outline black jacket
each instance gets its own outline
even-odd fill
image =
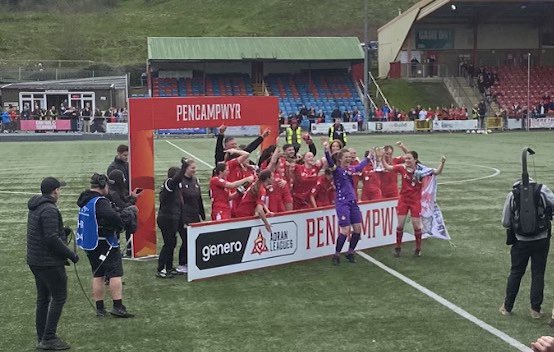
[[[181,183],[181,192],[183,199],[183,220],[184,224],[196,223],[202,221],[200,220],[205,220],[205,212],[202,199],[200,187],[198,180],[194,176],[190,178],[183,176]]]
[[[99,228],[99,236],[104,236],[113,233],[113,231],[118,232],[122,231],[124,227],[119,213],[114,210],[110,202],[107,198],[101,198],[96,203],[96,217]],[[91,190],[87,190],[82,192],[78,199],[77,204],[80,208],[87,204],[93,197],[103,196],[99,193]]]
[[[183,165],[181,169],[173,178],[168,178],[161,187],[159,195],[159,199],[160,203],[158,213],[158,219],[161,221],[178,221],[182,219],[183,213],[183,201],[180,189],[180,184],[182,180],[184,171]]]
[[[128,188],[122,188],[117,186],[119,185],[115,184],[110,186],[109,191],[109,195],[108,197],[112,203],[116,211],[120,211],[129,206],[135,205],[136,201],[135,197],[129,194]]]
[[[55,203],[54,198],[44,195],[35,195],[28,202],[28,207],[29,211],[28,215],[27,234],[27,264],[37,266],[63,266],[68,258],[73,258],[76,254],[66,246],[67,240],[64,230],[62,217]]]
[[[215,150],[215,164],[219,163],[224,161],[225,155],[223,141],[224,143],[224,135],[220,133],[217,137],[216,145]],[[260,136],[253,141],[244,148],[244,151],[251,153],[253,151],[257,149],[259,145],[263,142],[263,138],[264,137]]]
[[[128,190],[129,188],[129,166],[128,162],[125,162],[117,158],[117,156],[116,156],[113,161],[108,167],[106,175],[109,175],[112,171],[116,169],[122,171],[125,177],[125,186]]]

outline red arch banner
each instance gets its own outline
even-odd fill
[[[259,97],[251,96],[235,96],[204,97],[146,98],[129,98],[129,133],[131,189],[144,188],[143,194],[138,198],[137,203],[139,210],[138,227],[133,237],[133,257],[142,257],[156,254],[155,192],[156,188],[154,177],[154,153],[153,130],[158,129],[191,128],[214,128],[224,124],[228,126],[237,126],[260,125],[262,129],[269,127],[272,133],[263,141],[262,148],[274,142],[279,132],[278,115],[278,98],[266,96]]]

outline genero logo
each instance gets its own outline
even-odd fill
[[[295,223],[291,221],[290,222],[276,223],[272,224],[272,231],[268,232],[263,226],[251,228],[249,239],[243,260],[243,262],[264,259],[281,256],[291,255],[296,252],[298,245],[298,238],[297,227]]]
[[[201,270],[241,263],[250,234],[250,227],[226,230],[213,233],[206,233],[200,234],[196,240],[196,265]]]

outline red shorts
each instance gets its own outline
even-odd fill
[[[229,209],[213,209],[211,215],[211,219],[215,221],[216,220],[222,220],[231,219],[231,210]]]
[[[398,189],[381,189],[382,197],[383,198],[391,198],[398,197]]]
[[[405,199],[401,198],[398,203],[397,208],[397,214],[400,215],[407,215],[409,211],[412,218],[419,218],[421,215],[421,200]]]

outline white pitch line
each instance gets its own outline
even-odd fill
[[[481,165],[473,164],[468,164],[468,166],[473,166],[477,167],[486,168],[494,171],[494,173],[493,174],[481,177],[454,181],[439,182],[438,185],[453,184],[469,182],[481,180],[491,178],[498,176],[501,172],[500,170],[495,168]]]
[[[189,155],[200,162],[205,165],[211,169],[215,168],[214,167],[191,153],[178,146],[171,142],[167,140],[166,141],[166,142],[176,148],[185,153]]]
[[[505,342],[521,351],[532,351],[530,348],[503,332],[488,324],[481,320],[437,294],[405,276],[385,265],[372,257],[361,251],[356,252],[363,258],[379,267],[387,272],[397,278],[421,292],[453,311],[464,318],[472,322],[488,332],[503,340]]]

